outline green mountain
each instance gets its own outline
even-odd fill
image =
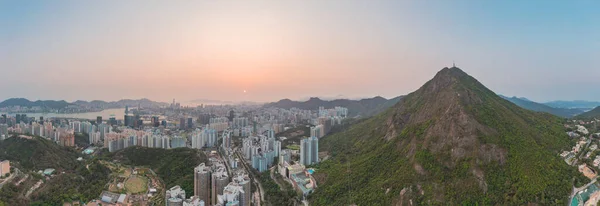
[[[556,108],[543,104],[531,101],[525,98],[509,97],[498,95],[501,97],[523,108],[534,111],[539,112],[546,112],[560,117],[569,118],[581,113],[585,112],[581,109],[573,108]]]
[[[73,170],[77,167],[78,163],[76,160],[79,155],[73,148],[62,147],[51,141],[40,137],[35,137],[31,139],[12,137],[0,142],[0,160],[10,160],[13,165],[20,165],[20,169],[31,170],[42,170],[48,168],[53,168],[57,170]]]
[[[167,189],[179,184],[185,191],[193,191],[193,169],[201,163],[207,163],[207,158],[202,151],[186,148],[168,149],[137,147],[130,147],[108,155],[109,160],[116,160],[127,165],[140,166],[146,166],[152,168],[164,182]]]
[[[332,108],[336,106],[340,106],[348,108],[349,112],[348,116],[353,117],[358,115],[363,116],[372,116],[392,106],[398,102],[403,96],[399,96],[388,100],[388,99],[378,96],[377,97],[358,100],[340,99],[333,100],[329,101],[320,99],[316,97],[313,97],[306,101],[293,101],[288,99],[284,99],[276,102],[265,104],[265,107],[274,107],[286,109],[295,108],[303,109],[308,110],[317,110],[319,107]]]
[[[558,156],[558,152],[569,147],[569,139],[562,128],[561,119],[549,114],[531,112],[501,98],[457,67],[443,69],[419,89],[403,98],[395,105],[382,113],[345,130],[323,138],[319,144],[320,151],[327,151],[331,158],[316,166],[315,177],[319,185],[309,199],[313,205],[431,205],[524,205],[530,203],[545,205],[567,204],[574,177],[581,177],[575,169],[567,165]]]
[[[578,115],[573,118],[584,118],[588,119],[593,118],[600,118],[600,106],[598,106],[591,110],[584,113]]]

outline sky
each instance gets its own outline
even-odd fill
[[[380,96],[390,98],[412,92],[434,76],[436,72],[456,62],[457,66],[497,93],[509,96],[522,96],[535,101],[568,100],[600,100],[600,5],[600,1],[570,1],[548,0],[514,1],[439,0],[417,1],[335,1],[119,1],[115,0],[101,1],[22,1],[0,0],[0,89],[0,99],[22,97],[30,99],[99,100],[116,100],[126,98],[146,98],[169,102],[174,98],[182,102],[197,99],[268,102],[285,98],[300,99],[314,96],[354,98]]]

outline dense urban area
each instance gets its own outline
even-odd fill
[[[0,145],[10,145],[0,157],[8,160],[1,161],[0,174],[0,200],[9,205],[30,202],[35,205],[181,205],[188,206],[211,205],[294,205],[307,204],[306,197],[318,186],[312,175],[316,169],[309,167],[327,158],[327,154],[319,152],[319,140],[333,128],[345,122],[349,112],[347,108],[338,106],[331,108],[320,107],[316,110],[284,109],[254,104],[182,106],[174,100],[169,106],[157,106],[125,105],[123,116],[98,117],[94,120],[71,118],[47,118],[30,116],[25,112],[46,110],[39,108],[25,108],[17,106],[2,109],[9,114],[3,114],[0,119]],[[41,147],[34,151],[19,151],[26,143]],[[40,157],[55,152],[54,157]],[[92,111],[96,109],[80,109],[76,111]],[[63,151],[45,151],[50,149]]]

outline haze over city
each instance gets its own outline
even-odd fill
[[[1,92],[0,99],[21,97],[33,99],[101,100],[116,100],[126,98],[148,98],[161,101],[203,99],[269,102],[284,98],[299,99],[314,96],[372,97],[379,95],[389,98],[406,94],[418,88],[442,67],[456,64],[499,94],[523,96],[536,101],[567,100],[600,100],[600,68],[600,23],[599,3],[595,1],[563,2],[555,1],[439,1],[321,1],[283,2],[261,1],[228,2],[206,1],[173,2],[117,1],[64,1],[52,2],[6,1],[0,3],[0,56],[1,88],[12,88]]]

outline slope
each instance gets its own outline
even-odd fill
[[[319,186],[309,200],[315,205],[382,205],[399,204],[436,205],[457,204],[470,205],[481,204],[520,205],[530,203],[553,204],[564,204],[570,191],[572,177],[578,173],[562,161],[557,154],[562,149],[568,147],[569,141],[562,129],[560,119],[548,114],[527,111],[501,98],[458,68],[445,68],[419,89],[400,100],[398,104],[378,115],[354,126],[345,131],[323,138],[320,144],[320,150],[329,152],[331,159],[320,164],[315,175]]]
[[[11,164],[19,164],[21,169],[30,170],[42,170],[48,168],[53,168],[59,170],[74,170],[78,164],[76,160],[79,154],[71,148],[62,147],[50,141],[40,137],[35,137],[31,139],[12,137],[0,142],[0,159],[6,159],[11,161]]]
[[[286,109],[295,108],[303,109],[308,110],[316,110],[322,106],[326,108],[332,108],[336,106],[340,106],[348,108],[349,112],[349,116],[353,117],[358,115],[363,116],[372,116],[388,108],[398,102],[403,96],[396,97],[389,100],[379,96],[376,97],[358,100],[339,99],[328,101],[324,100],[314,97],[304,102],[294,101],[288,99],[284,99],[276,102],[265,104],[265,107],[274,107]]]
[[[574,108],[573,109],[567,108],[556,108],[543,104],[535,102],[525,99],[514,97],[508,97],[500,95],[499,96],[521,107],[532,111],[541,112],[546,112],[560,117],[569,118],[581,113],[585,112],[583,110]]]
[[[598,106],[591,110],[584,113],[578,115],[573,118],[583,118],[587,119],[596,118],[600,118],[600,106]]]

